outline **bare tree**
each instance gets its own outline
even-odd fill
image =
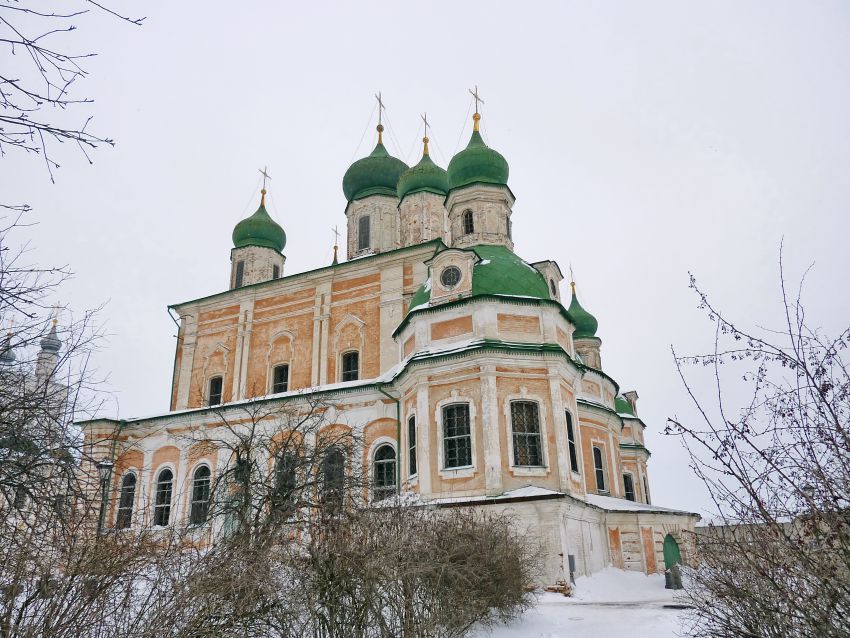
[[[688,635],[711,637],[834,637],[850,635],[850,380],[846,359],[850,327],[832,338],[812,326],[801,299],[802,283],[794,296],[787,291],[780,257],[781,288],[785,311],[780,330],[745,330],[717,309],[692,278],[691,284],[715,328],[714,352],[697,356],[674,356],[681,378],[701,418],[697,422],[669,419],[667,433],[680,436],[691,457],[692,466],[707,487],[719,514],[715,523],[698,536],[701,567],[690,573],[689,595],[694,608]],[[709,372],[715,385],[708,400],[698,394],[692,379],[701,369]],[[737,407],[730,398],[743,391],[749,398]]]
[[[11,150],[18,150],[28,154],[42,156],[52,182],[53,170],[59,166],[52,152],[53,145],[69,142],[76,146],[91,163],[89,151],[103,144],[114,145],[113,140],[92,131],[89,126],[93,116],[86,112],[93,100],[76,92],[77,86],[88,74],[85,63],[96,54],[79,49],[79,38],[70,37],[80,23],[86,20],[92,10],[106,13],[128,24],[140,26],[145,18],[128,18],[94,0],[80,0],[63,4],[63,11],[50,11],[25,0],[4,0],[0,10],[0,46],[4,46],[8,65],[0,74],[0,155],[4,156]]]

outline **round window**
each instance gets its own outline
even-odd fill
[[[460,269],[455,266],[449,266],[443,270],[440,276],[440,280],[443,286],[448,289],[454,288],[460,282],[462,275]]]

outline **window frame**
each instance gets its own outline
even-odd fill
[[[234,288],[239,288],[243,286],[244,282],[245,260],[238,260],[236,264],[236,269],[234,277]]]
[[[418,477],[417,440],[416,442],[417,430],[416,413],[409,415],[407,420],[408,464],[408,478]]]
[[[290,376],[290,362],[281,362],[272,366],[271,373],[270,393],[275,394],[282,392],[289,392]],[[285,380],[282,382],[285,387],[281,389],[276,388],[279,384],[276,378],[277,370],[281,368],[286,368]]]
[[[461,225],[462,235],[465,236],[471,235],[475,233],[475,223],[473,209],[467,209],[463,211],[461,218]]]
[[[188,522],[190,526],[202,526],[207,522],[211,503],[212,471],[208,464],[203,463],[196,466],[192,472],[191,488],[190,493]],[[204,480],[206,481],[206,499],[198,498],[198,489]],[[198,473],[203,470],[207,471],[207,477],[198,477]],[[202,513],[202,516],[195,514]]]
[[[326,451],[323,457],[320,465],[321,479],[319,501],[325,505],[339,507],[344,503],[345,495],[346,454],[338,445],[332,445]],[[329,487],[328,470],[330,466],[329,461],[332,455],[338,455],[341,460],[340,466],[341,470],[339,477],[339,485]]]
[[[519,469],[538,470],[547,468],[543,436],[541,406],[540,401],[524,397],[510,399],[508,408],[511,446],[510,452],[511,467]],[[515,418],[514,407],[520,405],[533,406],[536,418],[536,432],[517,432],[515,425]],[[518,438],[523,436],[527,439],[531,437],[536,437],[537,443],[537,463],[519,463],[520,448]],[[525,446],[529,447],[526,441]]]
[[[298,488],[298,456],[293,452],[284,451],[275,455],[274,466],[275,486],[271,501],[272,511],[288,516],[295,509],[297,500],[295,492]],[[280,494],[285,486],[289,494]],[[287,461],[291,460],[291,464]]]
[[[371,215],[365,214],[358,218],[357,235],[357,252],[368,250],[371,248]],[[365,226],[366,232],[364,233],[363,231]]]
[[[572,414],[570,410],[565,410],[565,414],[567,430],[568,452],[571,471],[576,474],[581,474],[581,466],[579,462],[578,451],[578,444],[575,436],[576,430]]]
[[[223,393],[224,387],[223,382],[224,374],[216,374],[208,378],[207,383],[207,406],[215,406],[223,404]],[[217,380],[220,382],[220,387],[218,391],[218,400],[215,402],[211,401],[213,400],[212,383]]]
[[[378,502],[398,493],[398,453],[393,443],[387,440],[380,440],[375,442],[374,447],[370,455],[371,463],[370,471],[371,479],[371,494],[372,502]],[[392,453],[392,458],[382,459],[378,460],[377,455],[383,450],[390,450]],[[382,475],[385,480],[387,476],[391,476],[391,481],[383,485],[378,485],[379,477],[379,470],[383,473]],[[389,473],[384,467],[391,466]]]
[[[133,525],[133,520],[136,492],[138,484],[138,477],[135,470],[128,470],[122,475],[119,490],[118,503],[116,508],[115,529],[130,529]],[[128,490],[125,484],[129,478],[133,478],[132,490]],[[125,501],[125,496],[129,491],[132,495],[127,505]]]
[[[174,493],[174,486],[176,474],[172,466],[168,465],[158,469],[154,483],[154,493],[152,517],[152,527],[159,528],[169,527],[171,521],[171,516],[173,507]],[[169,484],[167,490],[168,498],[167,502],[160,502],[160,494],[166,492],[159,487],[162,482],[162,476],[166,471],[170,474]],[[159,511],[166,511],[165,518],[165,523],[159,523],[160,518]]]
[[[275,280],[279,278],[280,278],[280,266],[277,264],[273,264],[272,269],[272,279]]]
[[[340,382],[355,381],[360,380],[360,361],[359,357],[360,351],[355,349],[351,349],[344,352],[340,353],[340,371],[339,376]],[[352,378],[345,378],[351,374],[351,370],[346,370],[346,358],[352,355],[356,355],[357,366],[354,372],[355,376]]]
[[[440,462],[441,470],[449,472],[455,472],[459,470],[463,470],[474,469],[475,460],[474,439],[473,433],[474,429],[474,416],[472,406],[472,402],[468,400],[463,400],[453,399],[439,406],[438,410],[440,417]],[[447,409],[465,407],[466,409],[468,432],[465,434],[448,437],[446,433],[447,423]],[[469,443],[467,447],[468,451],[468,463],[448,466],[448,447],[446,444],[449,439],[455,440],[461,438],[469,438]]]
[[[623,490],[625,499],[633,502],[637,502],[637,495],[635,490],[635,486],[633,474],[630,472],[623,472]],[[629,490],[629,484],[631,484],[631,490]],[[631,493],[631,498],[629,498],[629,493]]]
[[[592,452],[594,469],[594,473],[596,484],[596,492],[601,495],[609,495],[610,491],[608,488],[607,474],[605,466],[605,451],[604,444],[596,442],[592,444]],[[597,466],[597,451],[599,454],[599,463]],[[600,474],[602,486],[600,489]]]

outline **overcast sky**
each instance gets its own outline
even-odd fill
[[[98,16],[80,20],[74,48],[99,52],[79,93],[94,97],[92,130],[114,138],[117,146],[95,151],[93,166],[69,149],[61,149],[55,186],[39,161],[11,153],[0,159],[0,193],[4,202],[28,202],[39,225],[27,231],[39,264],[68,263],[77,275],[61,292],[75,312],[109,301],[104,313],[111,338],[95,359],[115,394],[107,412],[125,417],[167,411],[176,331],[165,306],[226,289],[233,225],[257,208],[261,166],[270,167],[270,211],[287,233],[285,274],[326,266],[332,257],[332,226],[345,224],[341,179],[348,165],[374,146],[374,92],[382,91],[387,108],[389,152],[413,164],[421,154],[421,113],[428,112],[434,160],[444,166],[471,134],[469,86],[479,85],[485,139],[509,161],[516,252],[527,261],[555,259],[565,273],[572,263],[583,306],[598,317],[604,368],[626,389],[640,392],[639,411],[647,425],[652,497],[659,504],[702,510],[708,502],[678,442],[659,434],[668,416],[691,418],[693,413],[674,369],[670,349],[699,353],[710,347],[713,333],[687,283],[692,271],[717,304],[744,326],[781,327],[777,260],[783,236],[787,275],[795,282],[813,261],[804,296],[813,322],[833,332],[846,326],[850,314],[848,238],[850,234],[850,6],[843,2],[795,2],[368,2],[344,3],[152,2],[115,5],[124,12],[148,16],[142,28]]]

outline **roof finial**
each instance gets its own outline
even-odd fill
[[[333,232],[335,236],[334,245],[333,247],[334,253],[332,265],[338,265],[338,239],[340,234],[336,225],[333,227]]]
[[[382,144],[382,135],[384,128],[382,122],[382,114],[385,109],[385,106],[382,100],[382,94],[379,90],[379,93],[375,95],[378,105],[379,113],[378,111],[379,118],[379,122],[377,127],[378,137],[378,144]]]
[[[570,284],[573,297],[576,293],[576,283],[574,277],[573,269],[571,263],[569,264],[570,280]]]
[[[428,131],[429,125],[427,119],[427,112],[420,116],[424,123],[424,128],[425,134],[424,132],[423,142],[424,146],[423,155],[428,156],[429,154],[428,144],[429,142]]]
[[[473,95],[475,102],[475,112],[473,116],[474,126],[474,131],[479,131],[479,122],[481,118],[479,111],[479,103],[484,105],[484,100],[480,97],[477,86],[476,84],[474,90],[469,88],[469,92]]]
[[[264,207],[265,196],[267,192],[266,185],[267,180],[271,179],[270,175],[267,172],[267,166],[259,171],[263,176],[263,186],[261,190],[261,207]]]

